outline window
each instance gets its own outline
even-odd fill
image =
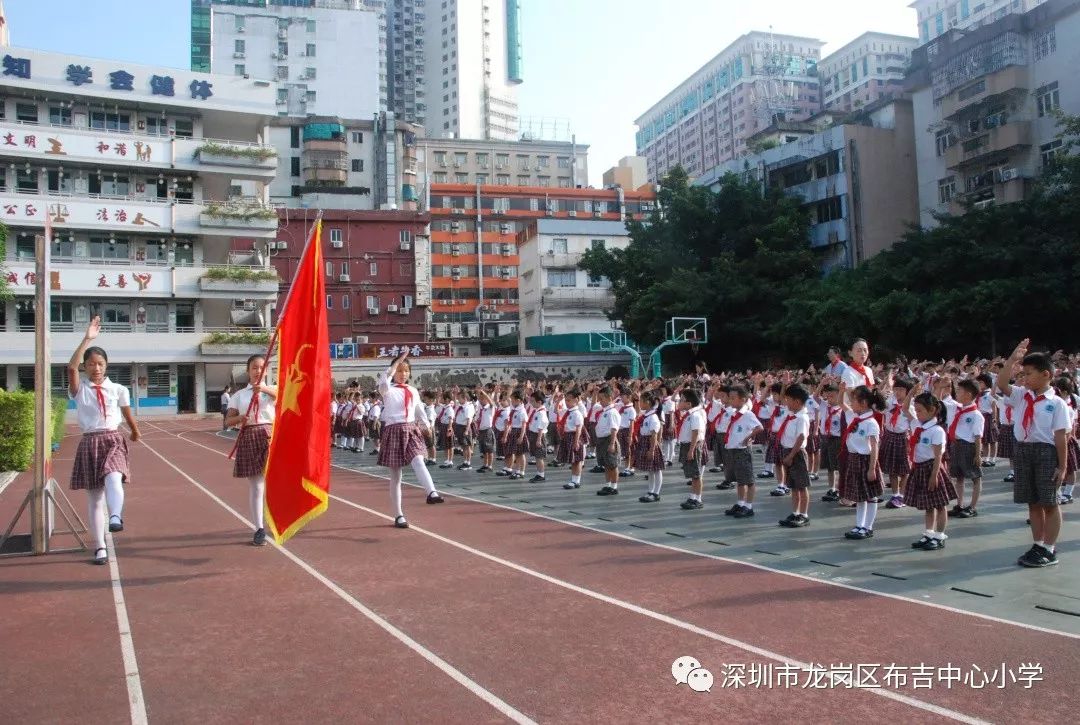
[[[567,269],[549,269],[547,275],[547,286],[552,287],[576,287],[576,269],[569,268]]]
[[[399,230],[399,242],[412,242],[412,232],[409,230]]]
[[[948,204],[956,196],[956,184],[954,175],[938,180],[938,197],[940,205]]]
[[[363,132],[354,131],[351,135],[353,143],[363,143]]]
[[[1059,156],[1064,153],[1063,143],[1060,138],[1049,143],[1040,146],[1040,152],[1043,168],[1048,171],[1055,168]]]
[[[496,154],[496,169],[502,169],[506,168],[509,164],[509,154]]]
[[[38,191],[38,173],[35,171],[27,171],[23,168],[18,168],[16,175],[16,186],[19,192],[34,192]]]
[[[102,237],[90,237],[88,248],[90,258],[96,259],[126,260],[130,259],[130,242],[126,239],[121,239]]]
[[[234,18],[234,27],[237,32],[241,32],[245,30],[245,16],[240,15],[236,15]]]
[[[518,165],[521,170],[528,170],[530,167],[530,161],[528,155],[521,155],[517,155]]]
[[[366,306],[369,311],[373,311],[374,314],[377,314],[379,310],[379,300],[377,296],[373,295],[366,295]]]
[[[558,168],[563,169],[567,169],[571,168],[571,161],[570,157],[565,157],[561,156],[557,158],[557,162]]]
[[[587,286],[591,288],[610,288],[610,281],[607,277],[602,275],[598,276],[588,275],[587,282]]]
[[[1060,102],[1058,84],[1056,81],[1038,88],[1035,92],[1037,100],[1038,117],[1044,117],[1049,115],[1055,110],[1060,108]]]
[[[568,240],[565,238],[554,238],[552,241],[552,252],[559,254],[564,254],[568,253]]]
[[[936,154],[939,157],[944,155],[947,149],[955,143],[955,139],[951,128],[937,131],[935,136]]]
[[[290,160],[290,175],[296,177],[300,176],[301,171],[300,162],[301,161],[300,157],[292,157]]]
[[[351,162],[351,170],[354,172],[364,172],[364,163],[362,159],[352,159]]]
[[[401,307],[405,309],[410,309],[414,306],[413,301],[413,295],[403,295]]]
[[[327,309],[333,309],[333,298],[331,294],[327,294],[326,297],[326,305]]]
[[[377,276],[377,262],[369,262],[369,276]]]
[[[476,153],[476,165],[480,168],[487,169],[489,165],[489,153]]]
[[[342,262],[340,268],[340,275],[348,275],[350,271],[348,262]]]
[[[313,80],[316,79],[317,71],[316,67],[305,67],[305,73],[304,77],[309,80]]]
[[[333,274],[333,262],[329,261],[325,262],[326,274],[327,277],[331,277]]]
[[[316,57],[316,45],[312,43],[308,43],[306,46],[306,51],[305,53],[307,57]]]
[[[170,369],[168,365],[147,366],[147,397],[170,397]]]
[[[246,71],[244,65],[240,64],[234,64],[234,75],[241,76],[245,75]]]
[[[245,41],[242,39],[236,39],[234,42],[234,53],[243,54],[245,51]]]
[[[312,104],[316,102],[316,91],[312,90],[308,90],[305,97],[308,104]]]
[[[510,186],[510,176],[506,174],[498,174],[496,177],[496,184],[499,185]]]
[[[351,305],[351,300],[349,294],[342,295],[341,306],[342,309],[349,309]]]
[[[296,149],[300,148],[301,130],[297,125],[290,128],[290,148]]]
[[[957,95],[958,99],[962,101],[982,93],[986,90],[986,84],[985,79],[979,81],[976,83],[959,90]]]
[[[330,242],[343,242],[343,230],[339,228],[330,228]],[[328,274],[332,274],[331,270]]]
[[[434,160],[436,164],[443,167],[447,166],[447,161],[446,152],[440,151],[436,151],[434,154]]]
[[[447,183],[448,178],[448,174],[445,172],[435,172],[433,175],[433,183],[439,184],[443,184]]]
[[[476,183],[479,185],[488,185],[488,174],[481,174],[477,173],[476,176]]]
[[[602,239],[592,239],[590,244],[591,249],[604,249],[606,246],[606,240]]]
[[[16,103],[16,120],[31,123],[38,123],[38,106],[33,103]]]
[[[469,184],[469,177],[468,173],[455,173],[455,183],[460,184]]]
[[[311,19],[306,21],[306,33],[316,33],[316,21]]]
[[[838,220],[843,218],[843,208],[841,196],[833,196],[816,204],[816,219],[817,223],[823,223]]]
[[[558,177],[558,186],[561,188],[571,188],[571,179],[568,177]],[[546,179],[547,177],[543,177]]]
[[[1045,31],[1033,33],[1032,41],[1033,55],[1034,60],[1038,61],[1048,56],[1056,51],[1056,38],[1055,27],[1051,27]]]
[[[463,152],[455,152],[454,166],[461,167],[467,164],[467,154]]]
[[[72,124],[70,108],[50,107],[49,112],[49,124],[56,125],[69,126]]]
[[[550,176],[541,175],[537,177],[537,186],[542,187],[550,187]]]
[[[530,176],[526,175],[518,175],[517,178],[517,186],[526,186],[530,185]]]
[[[130,115],[126,113],[91,112],[90,124],[91,128],[98,129],[116,131],[130,131]],[[36,112],[35,114],[35,123],[36,121]]]

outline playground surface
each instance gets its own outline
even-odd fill
[[[760,489],[755,519],[735,520],[723,515],[735,492],[717,491],[708,475],[704,510],[680,511],[685,486],[672,468],[659,504],[638,504],[645,479],[623,479],[619,497],[595,497],[601,475],[586,473],[581,490],[564,492],[565,469],[552,469],[540,485],[436,468],[433,474],[448,503],[426,507],[419,489],[405,490],[408,531],[392,528],[386,480],[371,455],[334,451],[330,509],[284,546],[251,547],[246,485],[230,478],[229,437],[216,430],[216,421],[144,422],[144,441],[132,446],[132,480],[127,489],[126,530],[110,538],[111,566],[93,567],[86,553],[0,560],[0,721],[21,723],[86,722],[438,721],[443,722],[734,722],[793,719],[859,723],[884,716],[903,722],[1066,722],[1076,719],[1070,694],[1080,676],[1080,569],[1074,563],[1080,537],[1067,506],[1059,567],[1023,570],[1014,561],[1031,544],[1022,509],[1013,504],[1002,466],[988,470],[979,518],[950,522],[948,549],[935,553],[909,549],[923,529],[918,511],[880,511],[874,540],[845,541],[852,512],[811,498],[811,527],[792,531],[775,526],[789,511],[789,500]],[[28,484],[24,475],[0,495],[0,520],[10,518]],[[56,477],[66,482],[75,445],[69,437],[56,460]],[[84,499],[71,496],[81,514]]]

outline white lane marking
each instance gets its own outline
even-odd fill
[[[446,674],[452,679],[508,718],[523,725],[535,725],[534,721],[489,691],[370,609],[294,553],[268,540],[279,552],[326,587],[361,614]],[[144,447],[151,452],[216,503],[249,528],[254,528],[253,524],[218,496],[175,465],[153,447],[144,443]]]
[[[109,565],[114,605],[117,621],[128,696],[130,715],[132,725],[146,725],[148,720],[135,651],[121,580],[115,548],[115,543],[111,533],[106,533],[106,539],[109,555]]]

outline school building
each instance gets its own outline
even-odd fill
[[[278,280],[266,254],[278,224],[276,212],[267,205],[267,188],[277,168],[276,151],[266,144],[268,123],[275,110],[273,91],[267,82],[4,46],[0,79],[0,215],[8,228],[5,274],[13,298],[0,305],[0,382],[8,389],[33,389],[35,304],[35,236],[43,234],[46,215],[51,221],[50,322],[53,393],[63,395],[66,388],[66,363],[94,314],[103,320],[100,344],[109,354],[109,378],[130,388],[134,408],[139,415],[216,410],[221,389],[249,354],[265,349],[270,312],[278,293]],[[233,236],[246,238],[245,247],[233,249]]]

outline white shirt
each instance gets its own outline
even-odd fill
[[[456,408],[454,404],[444,404],[439,416],[439,423],[446,425],[450,425],[454,420],[456,413]]]
[[[273,424],[275,415],[274,400],[265,393],[261,393],[259,397],[258,415],[255,421],[256,424]],[[230,403],[230,409],[236,409],[240,415],[247,415],[253,393],[251,384],[233,394]]]
[[[651,436],[660,431],[662,427],[658,412],[654,410],[644,413],[639,433],[641,437],[646,438]]]
[[[520,429],[524,427],[528,418],[528,413],[524,405],[522,404],[513,408],[511,415],[511,427],[515,429]]]
[[[769,421],[776,406],[776,404],[770,395],[763,400],[758,410],[757,416],[761,421]]]
[[[864,367],[866,377],[852,366],[847,364],[841,377],[847,388],[849,393],[859,386],[873,387],[875,383],[873,371],[868,365]]]
[[[626,403],[621,406],[620,413],[620,420],[619,429],[626,429],[631,428],[633,421],[636,420],[637,412],[633,405],[629,403]]]
[[[475,413],[475,408],[472,402],[467,402],[458,406],[454,421],[458,425],[469,425],[471,422]]]
[[[402,423],[425,423],[423,405],[419,391],[414,387],[408,384],[400,386],[391,383],[389,376],[389,368],[378,377],[378,387],[382,397],[381,421],[387,425]],[[371,410],[372,414],[379,407],[376,403]],[[410,403],[406,406],[407,397]]]
[[[973,443],[976,437],[982,437],[984,433],[985,422],[975,402],[966,407],[962,406],[950,396],[942,400],[947,410],[946,431],[950,430],[953,422],[958,414],[964,412],[957,426],[955,433],[957,439]]]
[[[489,403],[481,406],[481,414],[479,426],[480,430],[486,430],[492,427],[494,415],[494,406]]]
[[[718,420],[725,412],[725,407],[722,402],[716,399],[712,399],[706,408],[707,412],[707,421],[711,426],[715,427]]]
[[[833,406],[823,405],[819,410],[819,432],[823,435],[831,437],[840,437],[843,431],[842,424],[842,408],[839,406]]]
[[[848,434],[846,441],[848,452],[857,454],[870,455],[870,438],[880,438],[880,427],[874,418],[873,413],[868,411],[851,420],[848,424],[858,422],[857,427]]]
[[[501,407],[493,419],[493,425],[496,430],[500,432],[505,431],[510,421],[512,410],[509,406]]]
[[[935,459],[934,446],[945,446],[947,435],[945,430],[933,418],[925,423],[915,422],[915,429],[922,427],[923,429],[915,446],[914,455],[914,463],[920,463]]]
[[[571,409],[566,415],[566,418],[564,424],[564,432],[569,433],[575,432],[583,424],[584,418],[580,406]]]
[[[369,405],[367,412],[367,418],[374,421],[376,420],[380,420],[384,407],[380,404],[376,402]]]
[[[596,434],[598,438],[605,438],[611,436],[614,431],[618,430],[620,423],[620,416],[618,411],[614,404],[609,405],[609,406],[602,408],[596,424]]]
[[[546,407],[542,406],[534,410],[528,422],[528,429],[530,433],[537,433],[546,431],[549,425],[550,421]]]
[[[795,443],[799,436],[802,436],[802,442],[799,447],[800,450],[804,449],[809,435],[811,423],[809,415],[805,409],[794,414],[793,419],[790,413],[784,418],[789,420],[780,441],[781,447],[787,449],[795,448]]]
[[[706,415],[702,407],[696,407],[682,414],[685,416],[680,427],[677,422],[678,434],[678,441],[681,443],[690,443],[693,431],[699,431],[698,441],[703,443],[705,428],[707,424]]]
[[[1013,424],[1015,437],[1018,442],[1031,442],[1053,444],[1056,430],[1069,430],[1069,419],[1066,402],[1055,394],[1053,388],[1049,386],[1045,393],[1035,394],[1023,387],[1013,385],[1008,401],[1013,407]],[[1026,434],[1023,428],[1023,419],[1027,404],[1026,396],[1030,395],[1033,401],[1041,395],[1045,395],[1045,399],[1034,405],[1034,418]]]
[[[828,365],[824,370],[825,373],[832,376],[842,377],[844,373],[849,367],[843,360],[838,359],[837,361]]]
[[[670,419],[676,408],[676,404],[673,397],[667,397],[662,402],[662,413],[665,420]]]
[[[436,419],[435,405],[430,404],[424,404],[424,414],[429,426],[430,427],[434,426]]]
[[[789,412],[785,406],[781,405],[774,409],[774,415],[772,416],[771,431],[773,433],[777,433],[782,423],[783,418],[786,417]]]
[[[989,390],[987,390],[980,395],[978,399],[978,408],[981,413],[992,414],[994,406],[995,400],[993,393]]]
[[[1004,425],[1012,425],[1014,417],[1012,410],[1012,406],[1004,396],[996,396],[997,406],[997,416],[999,424]]]
[[[127,388],[113,382],[106,377],[100,386],[105,405],[105,413],[103,417],[100,402],[94,387],[87,377],[81,375],[77,394],[73,396],[69,393],[69,398],[76,401],[77,419],[83,433],[95,431],[116,431],[122,420],[120,409],[130,407],[130,395]]]
[[[222,406],[227,408],[230,400],[230,396],[227,391],[223,391],[220,400]]]
[[[599,419],[602,412],[604,408],[601,404],[597,402],[592,404],[590,411],[590,417],[591,421],[595,424]]]
[[[750,438],[756,430],[763,428],[759,419],[754,415],[750,406],[744,406],[742,409],[733,413],[726,436],[725,449],[738,449],[745,448]]]
[[[894,399],[889,408],[884,415],[885,429],[895,433],[906,434],[912,430],[912,426],[915,420],[911,407],[912,403],[910,398],[907,405],[900,407]],[[896,413],[899,407],[899,414],[894,425],[893,418]]]

